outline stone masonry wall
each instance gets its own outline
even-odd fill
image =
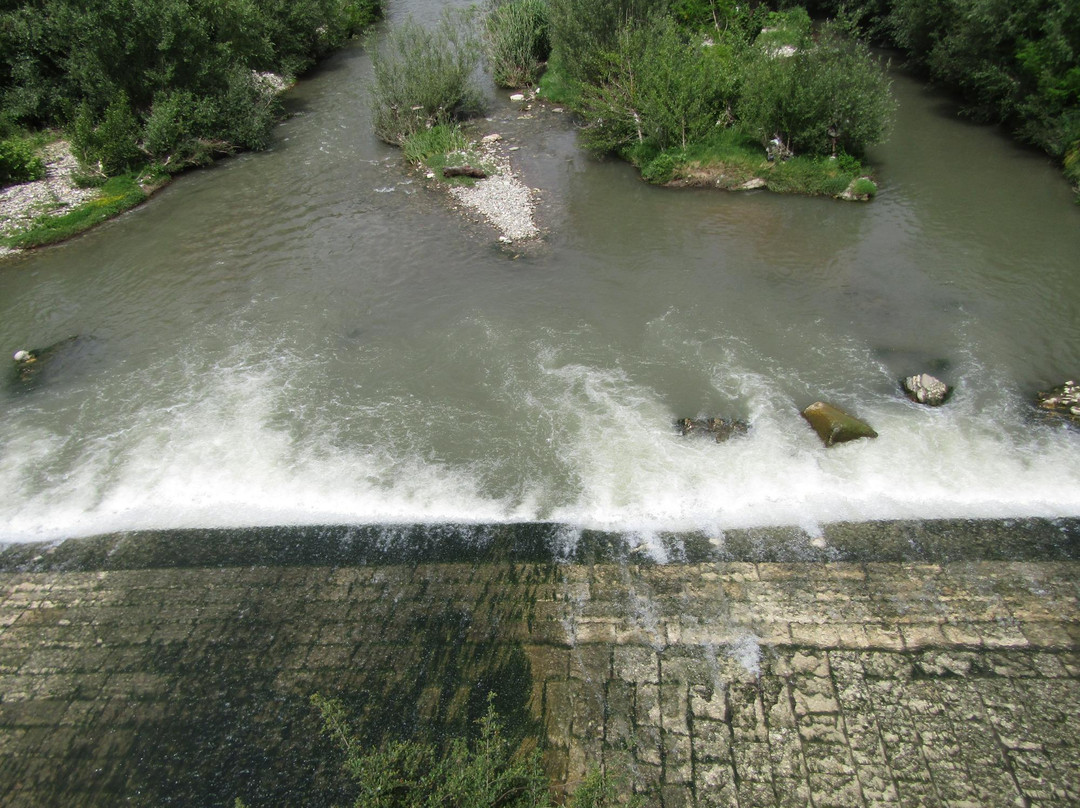
[[[308,698],[315,691],[344,698],[368,739],[407,734],[421,726],[466,731],[493,689],[501,712],[520,732],[540,735],[547,768],[557,783],[572,787],[590,766],[605,766],[650,806],[1064,806],[1080,804],[1080,612],[1077,607],[1079,561],[1056,562],[583,564],[493,562],[356,566],[254,566],[0,573],[0,806],[231,805],[238,796],[252,806],[345,804],[349,792],[334,747],[321,734]]]

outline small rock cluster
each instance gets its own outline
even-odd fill
[[[676,427],[681,436],[710,437],[717,442],[724,442],[734,437],[747,434],[750,426],[744,421],[737,419],[724,419],[718,418],[696,419],[683,418],[677,420]]]
[[[1038,393],[1036,399],[1037,406],[1047,414],[1064,418],[1071,422],[1080,424],[1080,385],[1074,380],[1070,380],[1049,391]]]
[[[879,434],[867,423],[829,403],[817,401],[800,412],[827,447],[863,438],[876,438]],[[1080,383],[1071,380],[1046,392],[1038,392],[1035,403],[1045,415],[1065,419],[1067,423],[1080,424]],[[722,442],[734,436],[746,434],[750,426],[742,421],[717,418],[699,419],[682,418],[676,421],[676,427],[680,435],[689,436],[713,435],[717,442]],[[901,379],[900,385],[908,398],[921,405],[936,407],[944,405],[953,389],[930,374],[922,373]]]

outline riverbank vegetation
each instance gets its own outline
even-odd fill
[[[764,4],[746,5],[708,0],[489,0],[482,25],[452,14],[431,30],[409,21],[386,34],[373,50],[375,69],[372,96],[376,132],[386,142],[401,144],[423,129],[459,123],[477,111],[479,94],[472,83],[482,52],[499,86],[520,87],[539,85],[540,96],[574,109],[582,119],[581,142],[594,153],[618,155],[636,165],[649,182],[734,188],[767,187],[777,191],[868,198],[876,190],[860,160],[867,147],[885,139],[894,105],[884,67],[848,29],[834,23],[816,27],[803,7],[771,12]]]
[[[143,193],[108,191],[86,211],[68,217],[71,228],[46,222],[30,243],[50,232],[53,238],[69,235],[121,204],[136,204],[162,177],[240,150],[266,148],[272,127],[282,113],[277,94],[303,71],[372,22],[379,14],[381,0],[101,0],[77,4],[61,0],[13,0],[0,11],[0,185],[42,178],[45,168],[26,145],[50,131],[52,139],[65,138],[80,161],[84,181],[101,183],[121,176],[142,186]]]
[[[541,84],[541,95],[556,87],[555,100],[574,106],[584,118],[583,143],[597,153],[614,153],[638,166],[647,181],[737,188],[764,187],[783,192],[853,196],[856,182],[862,199],[875,190],[860,159],[868,147],[882,141],[888,133],[894,105],[884,67],[849,30],[833,22],[815,26],[802,6],[771,12],[766,7],[700,0],[668,3],[658,0],[551,0],[552,69],[562,73]]]
[[[878,43],[903,50],[912,69],[959,97],[962,113],[980,122],[1001,124],[1023,142],[1045,151],[1059,162],[1080,194],[1080,5],[1070,0],[1019,0],[1009,3],[969,0],[814,0],[812,8],[817,14],[843,14]]]

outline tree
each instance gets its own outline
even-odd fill
[[[816,41],[806,36],[792,54],[759,48],[748,64],[737,114],[740,123],[764,144],[777,137],[794,152],[815,155],[829,154],[840,148],[853,155],[862,154],[867,147],[882,141],[889,130],[895,105],[884,69],[864,45],[843,35],[835,25],[825,25]]]

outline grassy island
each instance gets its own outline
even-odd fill
[[[664,2],[657,0],[550,0],[551,60],[539,88],[540,95],[572,107],[583,117],[583,143],[594,152],[615,154],[638,166],[644,179],[653,183],[743,189],[763,187],[780,192],[867,199],[877,191],[862,160],[866,148],[886,138],[895,106],[884,67],[848,26],[832,21],[814,23],[802,6],[773,12],[767,5],[699,0]]]

